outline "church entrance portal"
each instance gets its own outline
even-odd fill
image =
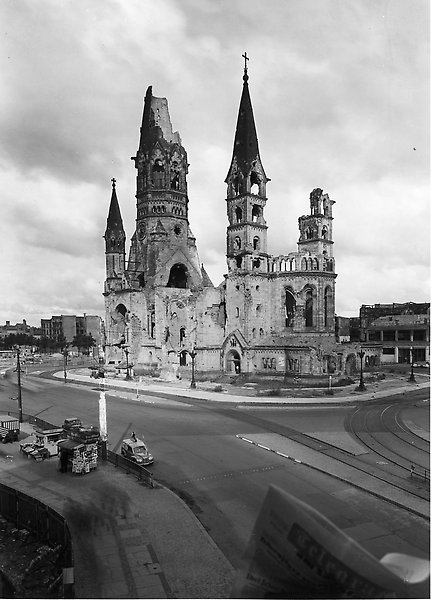
[[[241,371],[241,358],[237,350],[230,350],[226,356],[226,372],[232,374],[239,374]]]

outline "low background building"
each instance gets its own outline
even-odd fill
[[[377,304],[373,306],[362,305],[360,312],[361,340],[368,343],[374,343],[382,347],[381,363],[408,363],[429,362],[430,328],[430,303],[406,303],[402,304],[394,303],[392,304]]]
[[[104,329],[103,320],[98,316],[92,316],[84,314],[83,316],[69,315],[65,315],[53,316],[49,319],[41,319],[41,330],[42,336],[56,341],[64,339],[67,345],[71,346],[75,336],[91,335],[97,344],[93,349],[93,355],[98,356],[103,343],[103,333]]]

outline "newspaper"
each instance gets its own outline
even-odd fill
[[[388,554],[379,561],[317,511],[303,502],[274,486],[270,486],[252,533],[245,555],[243,567],[239,569],[230,598],[411,598],[414,584],[426,581],[429,576],[429,561],[423,559],[395,553]]]

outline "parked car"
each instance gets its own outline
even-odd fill
[[[93,378],[97,379],[98,378],[103,378],[105,377],[105,373],[103,369],[96,369],[92,368],[91,371],[90,377]]]
[[[133,437],[134,438],[123,439],[121,447],[121,454],[128,459],[133,461],[142,466],[147,466],[153,463],[154,459],[143,440]]]
[[[72,428],[77,427],[82,427],[83,425],[81,419],[75,417],[71,417],[65,419],[62,427],[64,431],[70,431]]]

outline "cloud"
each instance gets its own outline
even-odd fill
[[[334,246],[337,269],[337,313],[355,315],[362,303],[424,299],[428,277],[429,115],[429,4],[424,0],[408,3],[403,0],[268,0],[217,0],[105,0],[83,1],[49,0],[42,2],[6,0],[0,4],[4,50],[0,57],[0,172],[2,184],[2,218],[0,222],[0,250],[3,257],[0,272],[4,284],[0,317],[17,321],[64,312],[103,313],[104,233],[111,191],[110,178],[117,178],[117,191],[128,240],[134,231],[136,214],[135,170],[130,158],[137,150],[144,92],[152,84],[154,95],[168,98],[173,128],[179,131],[189,157],[189,217],[201,259],[216,286],[225,274],[226,195],[225,178],[230,163],[241,88],[244,50],[249,56],[249,83],[263,164],[270,179],[266,214],[269,252],[279,254],[295,250],[298,237],[297,217],[308,212],[310,190],[321,186],[334,200]]]

